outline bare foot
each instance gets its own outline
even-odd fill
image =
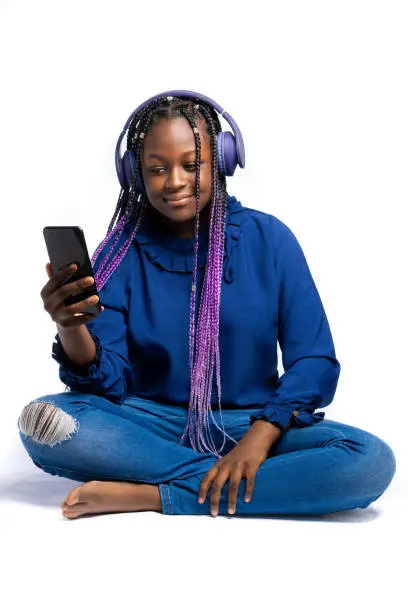
[[[153,485],[141,483],[101,481],[90,481],[73,489],[68,495],[66,499],[61,505],[63,516],[70,518],[76,518],[83,515],[91,515],[104,513],[125,512],[131,512],[145,510],[149,510],[162,511],[161,500],[159,490],[157,485]]]

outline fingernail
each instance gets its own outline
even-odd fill
[[[214,510],[211,510],[211,512],[212,516],[216,516],[217,514],[218,513]]]
[[[228,509],[228,513],[231,514],[235,513],[234,512],[234,508],[233,507],[229,507]]]
[[[198,503],[203,503],[204,499],[203,501],[203,498],[199,497],[201,498],[198,498]]]

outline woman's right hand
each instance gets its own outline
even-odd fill
[[[85,314],[84,310],[88,304],[94,304],[99,300],[98,296],[91,296],[86,299],[74,304],[67,306],[64,304],[64,300],[71,295],[76,295],[83,292],[84,288],[91,286],[94,282],[93,277],[86,277],[65,285],[61,284],[76,271],[78,265],[67,266],[57,271],[54,276],[51,263],[46,263],[46,271],[49,279],[42,289],[40,293],[43,300],[44,308],[49,314],[54,322],[63,328],[77,327],[98,316],[104,309],[94,314]],[[87,279],[91,279],[92,283],[86,284]]]

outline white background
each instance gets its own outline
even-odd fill
[[[1,294],[1,401],[0,460],[2,476],[9,478],[2,495],[2,524],[8,537],[7,570],[20,589],[6,583],[22,606],[40,610],[119,606],[145,609],[276,609],[358,609],[389,604],[398,593],[402,564],[396,559],[407,520],[389,519],[407,497],[407,414],[406,231],[408,138],[407,35],[407,2],[350,0],[180,3],[175,2],[0,0],[1,96],[0,100]],[[325,308],[342,369],[334,401],[325,409],[326,417],[366,429],[386,440],[397,457],[397,474],[375,510],[365,510],[367,520],[337,519],[331,523],[295,521],[205,521],[206,528],[199,517],[174,517],[151,513],[142,525],[140,515],[110,515],[102,530],[96,518],[60,522],[59,505],[75,483],[49,476],[30,490],[30,478],[16,478],[28,470],[38,477],[17,435],[17,419],[24,406],[35,397],[65,390],[50,350],[57,329],[43,308],[40,292],[47,279],[45,268],[48,258],[42,232],[44,225],[81,225],[91,254],[105,236],[120,193],[114,162],[114,146],[128,116],[146,98],[169,89],[191,89],[213,98],[237,120],[245,141],[246,167],[227,180],[228,191],[246,206],[275,215],[290,227],[301,243]],[[129,521],[119,540],[115,536],[118,521]]]

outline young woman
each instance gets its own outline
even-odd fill
[[[41,291],[44,307],[58,326],[52,356],[60,364],[59,377],[67,386],[66,392],[43,396],[27,403],[18,420],[20,438],[32,461],[45,472],[83,482],[69,493],[61,508],[68,519],[100,513],[152,510],[169,514],[321,514],[366,507],[386,491],[397,467],[392,449],[382,439],[356,427],[324,419],[325,413],[315,411],[332,403],[340,372],[328,320],[301,246],[292,231],[275,216],[246,207],[226,190],[226,178],[245,165],[244,144],[237,124],[214,101],[193,91],[164,92],[146,101],[130,116],[116,146],[116,166],[122,189],[107,235],[92,257],[96,285],[104,309],[96,316],[83,314],[84,302],[65,307],[64,299],[83,291],[85,280],[65,284],[75,267],[53,273],[50,263],[46,267],[49,280]],[[284,374],[278,378],[277,341],[281,345]],[[223,132],[217,112],[221,112],[235,132]],[[127,130],[127,147],[122,159],[119,149]]]

